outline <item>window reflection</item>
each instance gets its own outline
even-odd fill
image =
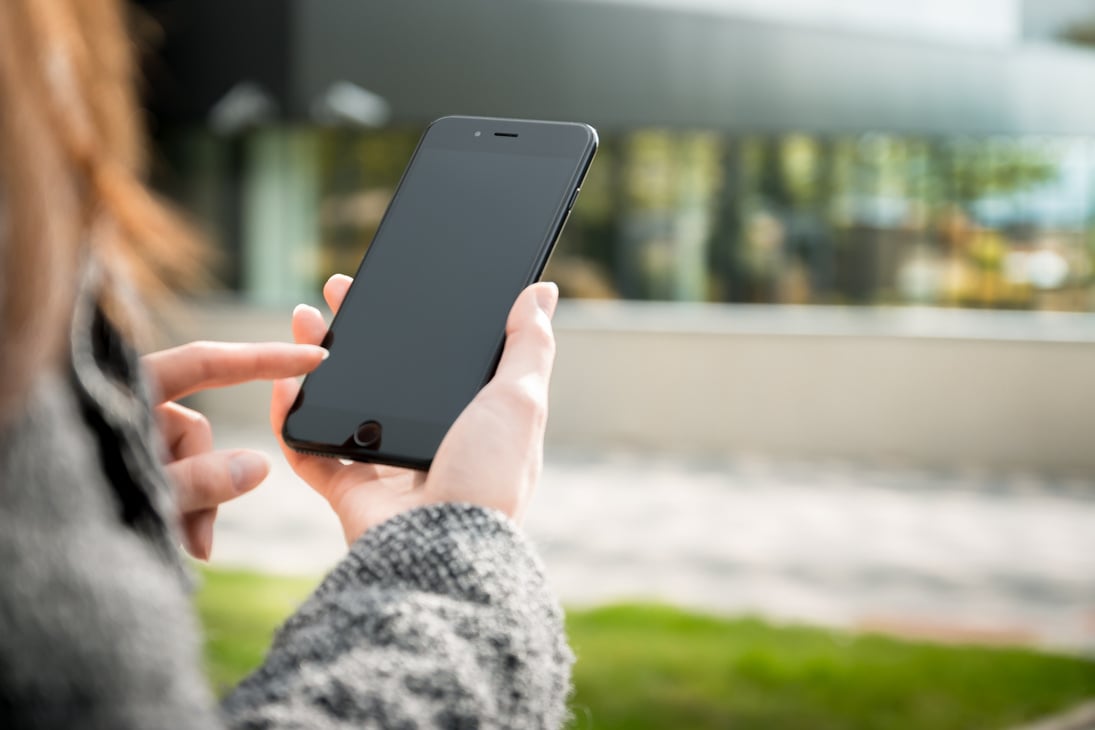
[[[963,307],[1089,311],[1093,308],[1092,259],[1095,249],[1095,140],[1085,139],[995,137],[973,138],[921,137],[874,133],[857,135],[765,134],[729,135],[714,132],[646,129],[622,132],[602,131],[602,147],[547,273],[570,297],[796,304],[925,305]],[[418,128],[374,131],[316,130],[316,236],[298,245],[317,248],[316,269],[299,273],[317,286],[329,271],[353,271],[370,241],[419,135]],[[239,142],[220,140],[201,130],[172,135],[162,147],[177,180],[167,189],[204,219],[223,242],[228,273],[241,266],[232,201],[210,195],[209,188],[232,188],[222,178],[247,176],[211,166],[239,159]],[[226,276],[226,285],[246,288],[247,277]]]

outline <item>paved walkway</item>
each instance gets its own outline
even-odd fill
[[[543,481],[527,525],[565,604],[584,605],[619,599],[648,598],[725,613],[760,613],[775,619],[877,629],[930,637],[1032,643],[1095,654],[1095,479],[1059,480],[1024,474],[956,473],[819,462],[801,463],[755,459],[708,461],[626,455],[549,454]],[[265,486],[223,509],[214,549],[214,563],[285,573],[319,573],[331,566],[344,550],[336,521],[323,503],[276,458],[275,472]],[[220,432],[220,444],[272,449],[272,440],[258,431]]]

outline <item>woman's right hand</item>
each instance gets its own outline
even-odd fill
[[[366,530],[402,512],[425,505],[461,501],[499,510],[520,523],[540,477],[548,388],[556,348],[551,321],[559,296],[555,284],[537,283],[525,289],[513,305],[506,324],[506,344],[495,376],[475,397],[448,431],[428,472],[364,463],[344,464],[337,459],[301,454],[286,446],[281,437],[282,426],[300,387],[295,378],[275,381],[271,404],[271,425],[288,462],[296,472],[330,503],[340,520],[348,543],[352,543]],[[293,313],[293,338],[300,344],[320,344],[328,329],[318,309],[302,304]],[[335,275],[324,286],[324,296],[332,311],[337,312],[352,281],[349,276]]]

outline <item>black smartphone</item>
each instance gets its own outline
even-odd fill
[[[331,356],[307,377],[283,427],[284,442],[296,450],[348,459],[428,469],[444,435],[473,397],[492,377],[501,352],[507,315],[521,289],[538,280],[567,218],[597,148],[597,132],[586,124],[453,116],[435,120],[422,135],[348,293],[324,340]]]

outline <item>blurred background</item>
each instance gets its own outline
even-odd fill
[[[1095,63],[1095,2],[1088,0],[492,0],[370,2],[363,0],[140,0],[138,20],[157,187],[191,215],[218,251],[211,288],[187,297],[171,339],[285,339],[293,305],[318,301],[321,284],[333,272],[352,273],[367,248],[420,133],[436,116],[464,114],[585,121],[599,128],[602,146],[547,273],[566,297],[556,318],[559,347],[544,483],[528,528],[571,615],[578,660],[577,727],[1007,727],[1095,696]],[[335,522],[302,484],[280,465],[267,486],[223,511],[213,565],[263,574],[319,576],[343,550]],[[223,444],[277,450],[265,421],[267,388],[249,385],[200,399]],[[1007,657],[1048,664],[994,676]],[[210,586],[254,579],[256,573],[213,573]]]

